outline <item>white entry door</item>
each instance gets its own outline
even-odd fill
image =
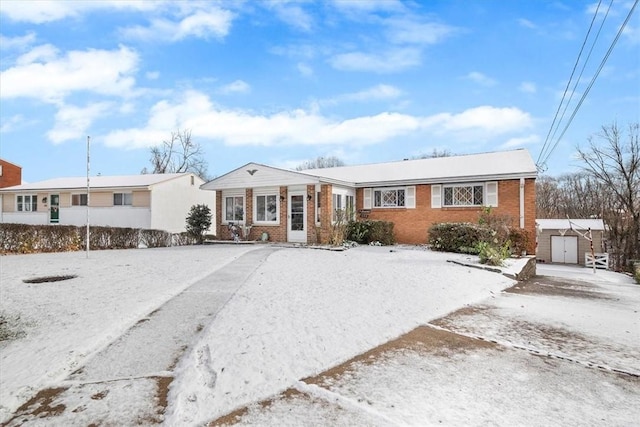
[[[306,243],[307,239],[306,220],[307,220],[306,203],[306,192],[290,192],[288,198],[288,234],[287,238],[288,242]]]
[[[557,263],[574,264],[578,263],[578,236],[551,236],[551,254],[552,262]]]

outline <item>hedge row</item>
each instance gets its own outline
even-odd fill
[[[429,230],[429,243],[432,249],[440,251],[474,254],[478,254],[478,244],[481,242],[486,242],[499,247],[507,245],[511,253],[519,255],[526,250],[529,240],[529,233],[525,230],[514,228],[509,228],[504,232],[498,231],[488,226],[470,223],[436,223]]]
[[[7,224],[3,223],[0,226],[0,254],[17,253],[30,253],[76,251],[86,249],[86,227],[59,225],[52,226],[47,225]],[[173,234],[160,230],[148,230],[132,228],[123,228],[96,226],[91,226],[89,240],[91,250],[110,249],[128,249],[142,246],[149,247],[162,247],[195,244],[195,239],[185,233],[171,235]]]
[[[347,229],[347,239],[362,244],[369,244],[373,242],[378,242],[383,245],[392,245],[395,243],[394,228],[394,223],[385,221],[376,221],[369,220],[365,221],[353,221],[348,224]]]

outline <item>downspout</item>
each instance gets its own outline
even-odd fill
[[[520,223],[520,228],[524,230],[525,224],[525,180],[524,178],[520,178],[520,188],[519,197],[520,205],[519,203]]]

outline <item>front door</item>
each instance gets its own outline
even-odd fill
[[[289,193],[288,208],[288,233],[287,240],[290,242],[307,243],[306,220],[306,208],[305,193],[303,192],[296,193],[296,192]]]
[[[59,195],[57,194],[53,194],[51,195],[50,196],[50,223],[54,224],[59,223]]]

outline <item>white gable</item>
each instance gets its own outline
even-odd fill
[[[290,171],[256,163],[250,163],[202,185],[201,188],[205,190],[215,190],[215,191],[232,189],[251,188],[318,184],[322,181],[319,177],[294,171]]]

